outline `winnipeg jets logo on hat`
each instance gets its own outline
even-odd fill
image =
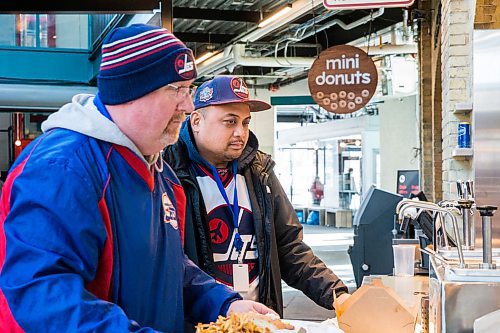
[[[199,95],[199,101],[201,102],[205,102],[213,98],[213,88],[206,86],[206,87],[202,89]]]
[[[167,194],[168,193],[163,193],[162,196],[162,204],[164,211],[164,223],[169,223],[173,228],[177,230],[178,229],[178,225],[176,213],[176,210]]]
[[[181,53],[176,57],[175,64],[175,69],[178,74],[183,78],[185,79],[189,79],[193,77],[194,73],[194,62],[190,54],[186,53]]]
[[[243,79],[235,77],[231,81],[231,88],[235,95],[242,99],[248,99],[249,95],[249,91]]]

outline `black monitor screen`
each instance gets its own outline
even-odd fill
[[[353,224],[357,226],[364,224],[371,224],[378,220],[382,219],[389,222],[391,229],[393,228],[393,215],[394,217],[397,203],[403,199],[401,195],[389,192],[379,189],[372,185],[368,190],[366,195],[361,203],[360,207],[354,219]]]
[[[404,198],[400,195],[385,191],[371,186],[362,202],[353,222],[354,226],[354,244],[350,251],[351,263],[352,263],[357,285],[360,286],[364,276],[368,275],[385,274],[391,274],[393,266],[392,243],[394,224],[394,217],[397,204]]]

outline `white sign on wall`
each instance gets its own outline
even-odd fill
[[[324,6],[328,9],[356,9],[390,7],[407,7],[411,6],[414,2],[414,0],[384,0],[386,1],[378,0],[323,0]]]

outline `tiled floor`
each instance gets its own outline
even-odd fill
[[[313,250],[316,255],[324,261],[326,265],[334,271],[344,282],[348,287],[351,292],[356,288],[352,267],[347,251],[348,247],[353,244],[353,229],[304,225],[304,240]],[[284,313],[284,318],[288,319],[305,320],[321,321],[334,316],[334,312],[325,309],[317,305],[302,293],[302,292],[292,288],[283,283]]]

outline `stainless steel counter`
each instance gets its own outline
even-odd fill
[[[431,256],[430,261],[429,292],[429,333],[443,333],[447,332],[460,333],[473,333],[473,328],[474,320],[482,316],[500,308],[500,270],[496,269],[490,270],[475,268],[474,264],[466,269],[460,268],[452,264],[447,264],[437,260]]]

